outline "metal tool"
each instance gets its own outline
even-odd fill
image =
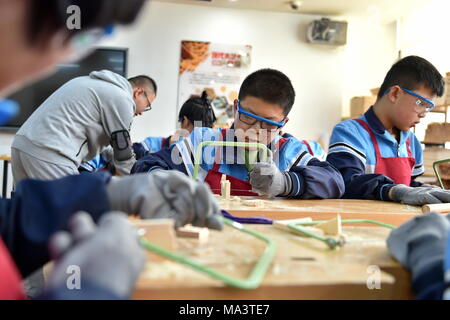
[[[164,257],[168,258],[188,266],[200,272],[207,274],[216,279],[220,280],[230,286],[241,289],[254,289],[259,286],[275,255],[276,249],[276,243],[269,238],[255,231],[246,228],[241,224],[226,218],[222,218],[225,224],[238,230],[251,235],[260,240],[264,241],[267,245],[263,253],[255,265],[248,278],[244,279],[239,279],[219,272],[211,268],[202,265],[188,258],[176,253],[167,250],[151,243],[143,238],[140,239],[141,245],[146,249]]]
[[[306,222],[292,223],[287,226],[291,229],[304,234],[310,237],[323,242],[332,250],[338,247],[342,247],[345,243],[345,239],[341,237],[337,239],[330,237],[323,237],[308,231],[298,226],[313,226],[327,221],[325,220],[321,221]],[[392,229],[396,229],[396,226],[373,220],[363,219],[349,219],[340,221],[342,224],[357,223],[367,223],[376,225]]]
[[[444,163],[450,162],[450,159],[443,159],[445,160],[440,160],[433,163],[433,169],[437,178],[442,189],[446,189],[445,188],[442,181],[440,174],[436,168],[437,165]]]
[[[330,249],[334,249],[337,247],[342,247],[345,243],[345,239],[341,237],[342,238],[337,239],[330,237],[323,237],[307,230],[300,226],[313,226],[327,221],[322,219],[321,221],[305,222],[296,222],[288,224],[288,228],[312,238],[324,242]],[[273,224],[273,220],[271,219],[260,217],[237,217],[232,215],[226,211],[222,209],[222,215],[228,218],[241,223],[254,224]],[[340,222],[344,224],[355,223],[367,223],[376,225],[392,229],[396,229],[396,226],[373,220],[363,219],[347,219]]]
[[[197,180],[199,170],[200,166],[201,155],[203,147],[211,145],[212,146],[234,147],[255,148],[259,150],[263,150],[265,156],[264,160],[267,161],[267,159],[270,155],[270,151],[267,146],[261,143],[252,143],[240,142],[218,141],[204,141],[197,146],[194,162],[193,180]],[[252,170],[251,162],[246,156],[246,166],[248,171]]]

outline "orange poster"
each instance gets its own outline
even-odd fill
[[[239,87],[245,76],[250,72],[251,56],[251,45],[233,45],[194,41],[181,41],[181,47],[179,77],[178,106],[180,108],[183,103],[193,95],[200,95],[205,89],[211,101],[217,118],[217,126],[227,127],[232,121],[232,105],[238,94]]]

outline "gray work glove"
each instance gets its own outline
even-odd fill
[[[434,285],[428,281],[416,281],[421,278],[429,278],[429,273],[438,272],[443,272],[442,264],[444,259],[447,238],[450,231],[450,224],[449,219],[437,213],[433,212],[432,213],[416,217],[410,220],[396,229],[392,231],[387,240],[388,248],[390,252],[402,265],[411,270],[413,283],[414,288],[417,294],[426,291],[426,287]],[[443,276],[438,277],[443,279]]]
[[[112,209],[126,212],[130,214],[138,214],[142,219],[171,218],[175,219],[175,228],[188,224],[200,227],[206,227],[221,230],[223,226],[219,206],[209,188],[206,184],[196,182],[180,172],[175,171],[156,170],[150,173],[143,173],[122,177],[112,177],[107,189],[110,204]]]
[[[273,197],[287,194],[291,189],[292,182],[287,172],[281,172],[278,168],[273,162],[267,163],[257,163],[253,165],[253,169],[249,175],[249,181],[252,186],[252,191]]]
[[[110,146],[106,146],[108,147],[104,148],[102,152],[100,153],[103,158],[104,158],[106,162],[109,162],[113,160],[114,158],[114,152],[112,147]]]
[[[72,217],[69,223],[70,232],[62,231],[55,234],[50,241],[50,252],[55,261],[55,266],[49,278],[49,288],[65,289],[68,283],[75,285],[76,281],[68,277],[76,274],[71,267],[76,266],[79,270],[80,280],[79,284],[81,288],[78,293],[76,289],[67,287],[69,292],[76,294],[75,298],[85,299],[96,298],[87,290],[83,292],[83,285],[95,285],[121,298],[129,298],[139,275],[145,266],[146,255],[139,243],[136,229],[132,227],[125,214],[121,212],[110,212],[101,217],[97,227],[90,216],[84,212],[79,212]]]
[[[440,188],[432,186],[430,187],[408,187],[404,185],[400,184],[393,187],[390,191],[391,196],[392,200],[406,204],[415,205],[435,204],[440,203],[446,203],[450,202],[450,191],[444,190]]]

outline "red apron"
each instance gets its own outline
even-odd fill
[[[373,143],[376,155],[375,173],[379,174],[383,174],[391,179],[397,184],[403,184],[410,187],[411,180],[412,170],[415,164],[415,159],[412,155],[410,147],[410,139],[408,136],[406,143],[407,147],[408,157],[392,157],[388,158],[382,157],[380,151],[378,143],[375,136],[373,132],[367,123],[361,119],[354,119],[359,123],[363,126],[363,127],[369,134]]]
[[[242,180],[231,176],[226,175],[228,181],[230,181],[231,186],[231,190],[230,194],[234,196],[258,196],[258,193],[251,192],[252,188],[251,184],[247,181]],[[218,163],[215,163],[213,169],[208,171],[205,181],[209,184],[211,191],[215,194],[221,194],[221,180],[222,174],[219,170],[220,166]]]
[[[15,266],[11,257],[9,253],[2,240],[0,238],[0,300],[21,300],[25,298],[21,284],[21,278],[19,273]]]
[[[231,190],[230,194],[234,196],[258,196],[258,193],[251,192],[252,188],[251,184],[247,181],[236,178],[232,176],[226,175],[227,180],[230,181],[231,186]],[[205,180],[209,184],[211,191],[215,194],[221,194],[221,178],[223,173],[219,172],[220,164],[215,162],[213,169],[209,170]],[[283,138],[278,141],[278,148],[280,148],[283,143],[287,141],[287,139]],[[224,141],[226,136],[226,128],[221,131]]]

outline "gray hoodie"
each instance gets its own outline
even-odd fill
[[[26,121],[17,133],[13,142],[12,147],[39,159],[55,164],[78,168],[81,162],[92,159],[110,144],[110,136],[114,131],[130,130],[136,107],[132,97],[132,85],[123,77],[110,71],[103,70],[92,72],[89,76],[79,77],[69,81],[52,94]],[[134,155],[132,158],[116,165],[125,173],[130,170],[135,161]]]

